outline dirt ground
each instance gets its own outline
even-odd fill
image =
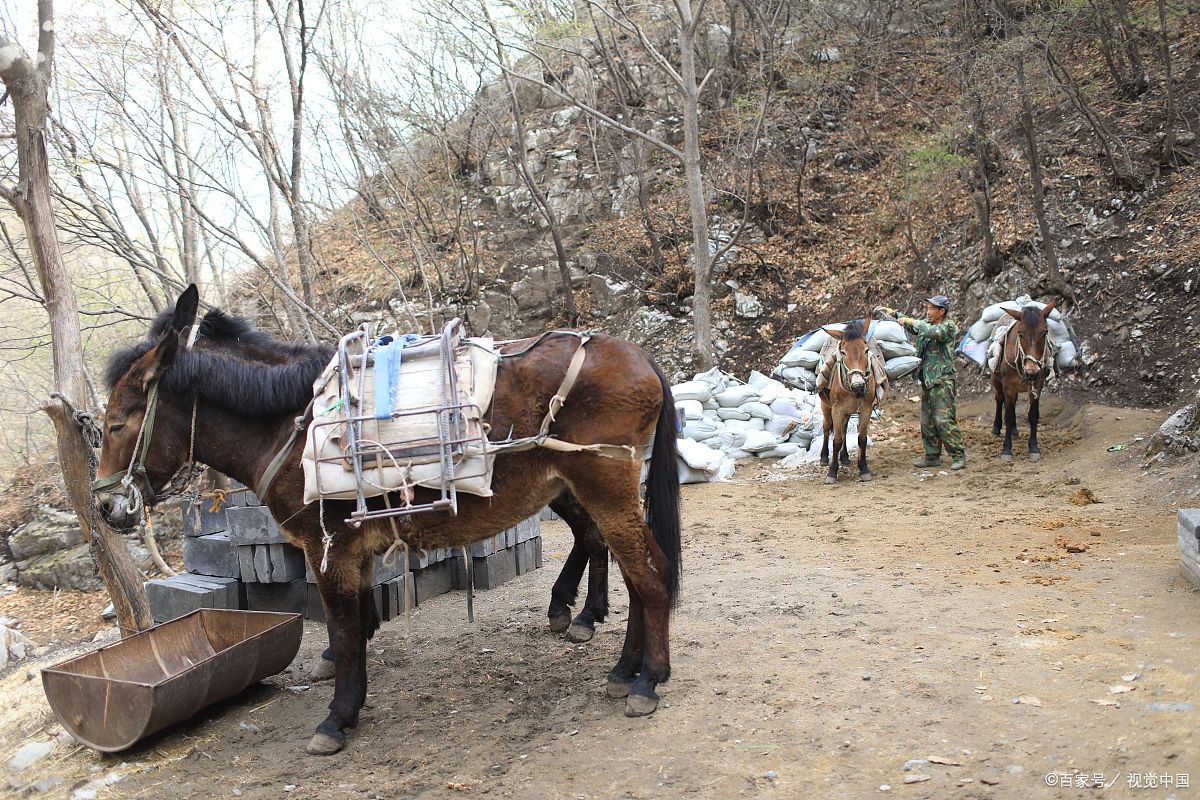
[[[955,798],[1200,797],[1200,596],[1182,579],[1177,564],[1174,515],[1162,490],[1150,495],[1135,452],[1162,414],[1092,406],[1081,409],[1053,396],[1045,400],[1042,462],[999,462],[985,400],[963,405],[971,466],[963,475],[908,467],[917,452],[916,407],[904,398],[891,399],[872,454],[876,481],[823,487],[815,467],[791,472],[761,463],[741,466],[733,482],[684,487],[685,583],[672,631],[673,676],[653,717],[628,720],[602,687],[620,646],[626,607],[623,587],[613,589],[614,613],[591,643],[572,646],[546,629],[545,603],[571,539],[562,523],[544,523],[546,568],[477,598],[475,625],[467,624],[462,593],[437,598],[415,613],[412,639],[406,642],[403,621],[387,623],[370,645],[370,702],[346,751],[327,759],[301,753],[332,694],[331,683],[293,690],[324,645],[322,628],[309,624],[299,659],[281,676],[115,757],[64,744],[15,783],[57,777],[49,797],[99,783],[98,797],[453,798],[476,795],[506,798]],[[54,724],[28,664],[0,681],[0,766],[21,743],[53,731]],[[1079,775],[1109,788],[1063,788]],[[1130,788],[1132,779],[1159,788]]]

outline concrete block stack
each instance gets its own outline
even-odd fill
[[[316,584],[316,576],[300,549],[289,544],[267,508],[248,490],[234,483],[235,490],[218,509],[205,502],[197,513],[184,514],[184,574],[148,582],[147,592],[155,622],[164,622],[200,608],[216,608],[299,612],[312,619],[324,620],[324,611]],[[407,565],[401,552],[387,563],[378,555],[374,563],[373,596],[381,619],[386,621],[402,615],[406,593],[414,607],[448,591],[467,589],[468,581],[462,548],[447,548],[426,552],[411,552]],[[540,514],[467,549],[477,589],[489,589],[542,566]]]
[[[1200,588],[1200,509],[1180,509],[1177,513],[1177,528],[1181,567],[1184,575],[1194,587]]]

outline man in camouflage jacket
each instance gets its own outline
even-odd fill
[[[952,458],[951,470],[962,470],[965,466],[965,449],[962,434],[956,418],[956,400],[954,352],[958,337],[958,330],[954,322],[948,318],[949,300],[942,294],[927,299],[927,321],[904,316],[897,319],[908,331],[916,335],[915,345],[921,362],[918,374],[922,400],[921,432],[925,456],[914,462],[916,467],[934,467],[941,465],[941,452],[943,447]],[[893,309],[885,309],[894,315]]]

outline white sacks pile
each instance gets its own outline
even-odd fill
[[[681,482],[690,483],[728,479],[733,473],[735,460],[746,458],[779,458],[808,450],[814,437],[820,447],[821,417],[819,401],[815,394],[789,387],[758,372],[752,372],[746,384],[714,368],[672,388],[681,426],[679,449]]]
[[[815,392],[822,350],[831,337],[824,329],[844,330],[846,323],[834,323],[812,331],[801,337],[783,357],[773,373],[789,384],[809,392]],[[892,320],[873,320],[868,330],[868,341],[878,346],[885,360],[885,370],[890,380],[896,380],[914,371],[920,365],[915,348],[909,340],[903,326]]]
[[[1028,305],[1042,310],[1046,304],[1032,300],[1029,295],[1023,295],[1015,299],[988,306],[970,327],[958,347],[958,351],[982,367],[994,368],[995,359],[989,356],[998,353],[998,341],[1015,321],[1004,309],[1019,311]],[[1077,368],[1079,364],[1078,342],[1068,322],[1058,310],[1054,309],[1047,320],[1052,348],[1056,348],[1055,365],[1059,371]]]

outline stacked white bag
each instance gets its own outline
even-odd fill
[[[817,372],[820,367],[820,353],[830,338],[825,329],[844,330],[846,323],[834,323],[807,333],[784,355],[774,372],[786,382],[809,392],[816,392]],[[868,330],[868,341],[878,344],[885,361],[885,370],[890,380],[896,380],[914,371],[920,365],[915,348],[908,338],[904,327],[892,320],[873,320]]]
[[[754,370],[746,383],[714,369],[672,387],[681,426],[679,446],[681,483],[725,480],[733,475],[735,460],[753,457],[764,459],[785,457],[808,449],[814,438],[820,443],[821,415],[818,397],[810,392],[790,387]]]
[[[1005,332],[1012,319],[1006,312],[1006,308],[1017,312],[1028,305],[1043,310],[1046,304],[1032,300],[1029,295],[1023,295],[1013,300],[995,304],[985,308],[979,319],[972,324],[957,350],[983,367],[988,363],[988,350],[993,341]],[[1047,323],[1053,345],[1057,348],[1055,363],[1058,370],[1074,369],[1079,366],[1078,344],[1070,325],[1057,308],[1050,312]]]

